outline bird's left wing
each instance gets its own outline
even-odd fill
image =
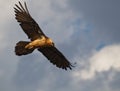
[[[71,67],[73,66],[71,64],[65,57],[56,47],[52,46],[47,46],[49,47],[42,47],[37,50],[41,52],[42,52],[43,55],[46,56],[49,61],[58,67],[63,69],[67,70],[67,68],[72,69]]]
[[[27,34],[28,38],[31,38],[29,39],[34,40],[41,37],[41,35],[44,35],[45,37],[45,35],[42,31],[39,26],[31,16],[29,13],[29,11],[28,11],[26,3],[24,1],[25,9],[19,1],[19,5],[15,4],[16,7],[14,7],[15,11],[15,16],[17,17],[15,17],[20,24],[20,25],[25,33]]]

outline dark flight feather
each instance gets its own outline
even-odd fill
[[[71,67],[72,67],[71,63],[67,60],[63,54],[55,47],[54,46],[50,46],[48,47],[42,47],[38,49],[44,56],[46,56],[47,59],[52,63],[58,67],[63,69],[67,70],[67,68],[72,69]]]
[[[20,24],[20,25],[25,33],[27,34],[28,38],[31,38],[29,39],[33,40],[37,39],[41,37],[41,35],[45,36],[45,35],[42,31],[39,26],[34,20],[29,13],[27,7],[26,3],[24,3],[25,5],[25,9],[19,1],[19,5],[21,6],[19,6],[15,4],[16,7],[14,7],[15,11],[15,16],[17,17],[15,17]]]

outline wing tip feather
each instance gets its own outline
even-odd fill
[[[30,15],[28,10],[26,2],[24,0],[24,8],[21,2],[19,1],[17,2],[20,4],[15,4],[14,10],[17,12],[15,13],[19,12],[23,12],[28,14],[29,15]]]

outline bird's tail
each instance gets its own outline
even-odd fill
[[[26,55],[32,53],[34,50],[34,48],[28,49],[25,48],[26,45],[30,43],[31,42],[25,41],[20,41],[16,44],[15,49],[15,54],[19,56],[24,55]]]

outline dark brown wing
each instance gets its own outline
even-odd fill
[[[29,39],[34,40],[41,37],[41,35],[44,35],[45,37],[45,35],[42,31],[39,26],[31,16],[29,13],[29,11],[28,11],[26,3],[24,3],[25,7],[25,9],[19,1],[19,7],[16,3],[15,6],[17,7],[14,7],[15,11],[15,16],[17,17],[15,17],[20,24],[20,25],[25,33],[27,34],[28,38],[31,38]]]
[[[43,47],[38,49],[38,51],[42,52],[43,55],[47,57],[48,60],[51,60],[49,61],[58,67],[66,70],[68,69],[66,68],[73,69],[70,67],[72,67],[71,63],[67,60],[63,54],[56,48],[54,46],[51,46],[47,47]]]

